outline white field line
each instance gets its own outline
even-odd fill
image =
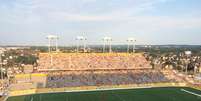
[[[7,100],[9,96],[6,96],[5,99],[1,100],[3,101],[7,101]]]
[[[150,88],[154,88],[150,86],[146,87],[135,87],[121,88],[103,88],[97,89],[83,90],[68,90],[63,92],[84,92],[97,91],[103,91],[116,90],[123,90],[136,89]]]
[[[201,97],[201,95],[187,90],[183,89],[180,90],[190,94]]]

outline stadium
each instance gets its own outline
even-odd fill
[[[148,101],[146,100],[153,101],[159,100],[168,101],[201,101],[201,92],[199,86],[192,83],[189,79],[182,76],[174,70],[166,69],[153,69],[149,61],[145,58],[144,53],[117,53],[113,52],[107,53],[70,53],[52,52],[47,53],[38,53],[39,60],[37,61],[38,65],[33,71],[32,73],[24,74],[16,74],[12,80],[12,83],[5,97],[4,101]]]
[[[201,20],[201,0],[0,0],[0,101],[201,101]]]

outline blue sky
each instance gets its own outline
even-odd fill
[[[59,45],[73,45],[75,40],[76,36],[84,34],[88,39],[88,43],[93,44],[97,44],[101,43],[101,39],[105,36],[109,36],[113,38],[113,44],[127,43],[125,41],[128,37],[132,37],[136,38],[138,44],[201,44],[201,0],[0,0],[0,44],[3,44],[46,45],[48,41],[44,38],[49,34],[54,34],[60,36]]]

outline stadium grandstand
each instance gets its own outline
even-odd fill
[[[132,93],[137,92],[134,98],[141,97],[137,100],[143,101],[147,101],[147,99],[140,99],[148,97],[154,101],[158,96],[161,97],[161,100],[168,101],[174,101],[172,100],[167,100],[166,95],[168,95],[166,91],[169,91],[176,95],[180,96],[184,96],[184,93],[189,93],[189,95],[185,98],[188,99],[192,97],[197,100],[201,92],[198,90],[200,86],[193,85],[193,80],[188,77],[184,76],[176,71],[172,69],[165,69],[153,68],[150,61],[146,58],[144,53],[137,52],[136,54],[135,47],[132,53],[126,52],[119,53],[110,51],[101,53],[92,53],[83,51],[82,53],[78,51],[71,53],[66,53],[60,52],[57,45],[52,47],[50,43],[48,47],[49,52],[40,52],[36,54],[38,59],[36,63],[32,63],[35,67],[32,68],[32,65],[27,65],[27,69],[31,68],[25,72],[17,72],[12,76],[8,76],[9,79],[0,81],[2,95],[1,99],[5,99],[2,101],[70,101],[88,101],[88,99],[91,99],[99,101],[103,101],[104,99],[108,101],[131,101],[128,99],[133,99]],[[52,36],[47,38],[50,42],[54,38],[58,41],[58,37]],[[162,95],[149,92],[156,92],[154,91],[161,92]],[[75,95],[79,94],[80,98],[76,99]],[[150,94],[157,94],[154,96],[146,96]],[[141,93],[148,93],[142,97]],[[175,101],[178,101],[179,98],[175,97]],[[69,96],[70,98],[75,100],[69,100]],[[121,96],[125,95],[129,97]]]
[[[126,69],[143,69],[148,68],[146,69],[151,69],[151,65],[150,65],[149,61],[147,61],[143,55],[144,54],[136,54],[118,53],[84,53],[86,54],[80,53],[56,53],[50,54],[46,53],[43,53],[39,54],[39,60],[38,62],[39,66],[37,67],[38,71],[58,70],[107,70]]]

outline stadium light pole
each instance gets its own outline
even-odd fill
[[[86,44],[87,38],[86,37],[83,37],[84,39],[83,38],[84,42],[84,52],[86,52]]]
[[[49,35],[46,37],[48,40],[48,49],[49,47],[48,51],[49,49],[50,61],[52,67],[53,63],[53,57],[51,53],[52,53],[53,49],[51,48],[54,48],[54,39],[55,41],[55,50],[57,53],[58,49],[58,38],[59,40],[58,36],[53,35]]]
[[[84,43],[83,44],[83,49],[85,53],[86,51],[86,42],[87,38],[83,36],[78,36],[76,37],[77,43],[77,53],[79,50],[80,42]]]
[[[111,54],[112,50],[112,45],[111,47],[112,38],[109,38],[109,49],[110,47],[109,51]]]
[[[56,52],[58,52],[58,41],[59,37],[57,36],[55,36],[56,46]]]
[[[104,41],[103,52],[105,52],[106,44]]]
[[[129,54],[130,47],[130,43],[135,39],[131,38],[128,38],[127,41],[128,42],[127,51]]]
[[[47,37],[48,41],[48,51],[50,54],[51,50],[51,38],[49,37]]]
[[[128,38],[127,41],[128,42],[127,51],[129,54],[130,46],[129,48],[131,42],[133,45],[133,52],[135,52],[135,41],[137,41],[133,38]]]
[[[127,53],[129,53],[129,47],[130,45],[129,40],[127,40]]]
[[[104,43],[103,47],[103,51],[104,53],[106,44],[109,45],[109,52],[113,52],[112,51],[111,43],[112,39],[111,37],[104,37],[103,39]]]
[[[135,43],[136,45],[136,40],[134,38],[133,43],[133,53],[135,53],[136,46]]]
[[[102,41],[103,39],[103,54],[105,51],[105,39],[103,37]]]
[[[49,52],[53,51],[53,49],[52,48],[55,48],[55,51],[58,51],[58,39],[60,38],[58,36],[55,36],[55,35],[48,35],[46,38],[48,39],[48,48],[49,48]],[[54,44],[55,41],[55,44]],[[55,46],[54,46],[55,45]]]
[[[53,35],[49,35],[46,37],[48,40],[48,49],[50,57],[50,63],[52,67],[52,61],[51,48],[51,44],[53,37]]]
[[[82,39],[83,37],[82,41],[83,39],[83,46],[84,54],[86,52],[86,48],[87,44],[86,46],[87,42],[87,37],[84,35],[87,33],[83,33]]]
[[[79,50],[79,40],[77,36],[76,38],[76,51],[78,54]]]

